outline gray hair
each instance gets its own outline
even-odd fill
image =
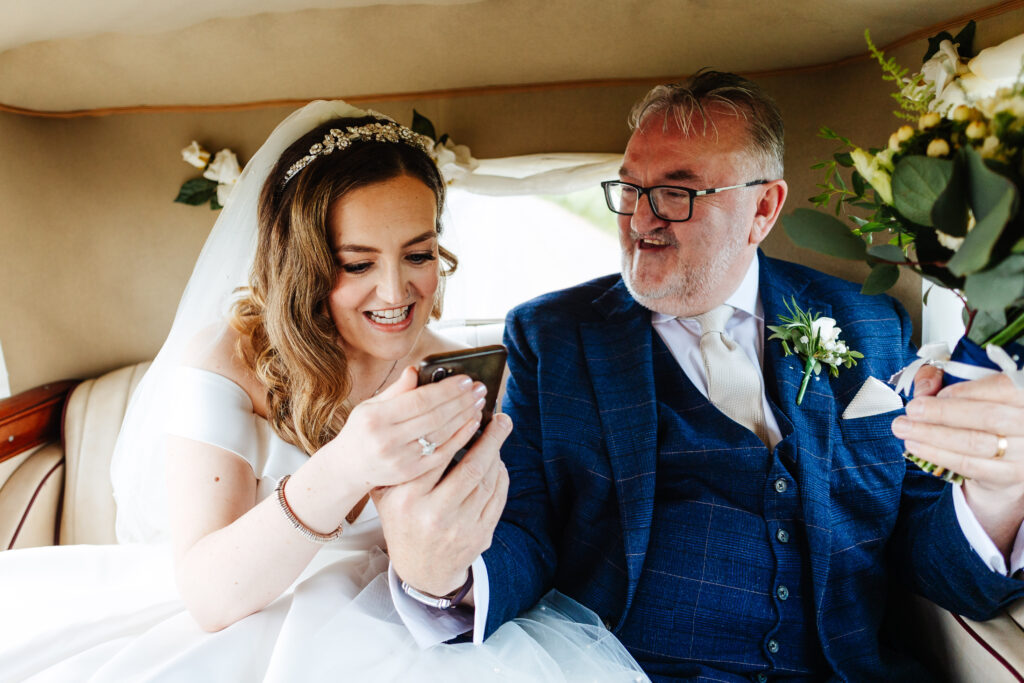
[[[650,114],[664,113],[666,126],[670,114],[685,136],[691,134],[696,128],[695,123],[702,122],[705,135],[709,126],[714,128],[714,122],[707,111],[710,105],[725,109],[734,115],[747,121],[749,134],[747,150],[767,179],[782,179],[784,169],[784,125],[776,103],[756,84],[736,74],[702,69],[685,83],[658,85],[648,92],[632,109],[629,118],[630,129],[637,129]]]

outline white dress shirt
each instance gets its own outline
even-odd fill
[[[434,609],[415,601],[401,590],[400,582],[393,568],[389,568],[390,589],[398,613],[419,645],[425,648],[451,639],[473,628],[473,643],[481,643],[486,622],[489,598],[487,571],[483,560],[480,556],[473,564],[475,614]],[[755,255],[741,284],[724,302],[736,309],[725,330],[743,349],[756,367],[763,368],[764,315],[759,293],[759,264]],[[695,319],[680,319],[659,313],[652,313],[652,325],[688,378],[704,396],[708,395],[706,374],[699,346],[701,330]],[[967,503],[961,488],[956,485],[953,489],[954,508],[961,529],[972,548],[993,571],[1006,576],[1024,567],[1024,524],[1018,532],[1012,552],[1009,572],[1002,554],[984,530]],[[762,380],[761,396],[767,430],[773,448],[781,439],[781,431],[767,400]]]

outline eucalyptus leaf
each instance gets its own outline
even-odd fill
[[[946,267],[955,275],[966,275],[986,269],[989,265],[992,250],[1008,221],[1017,212],[1018,196],[1016,188],[1010,180],[988,168],[980,155],[968,146],[965,150],[970,191],[970,205],[977,222]]]
[[[873,245],[867,249],[867,254],[883,261],[904,263],[906,259],[904,252],[900,247],[890,244]]]
[[[886,263],[880,263],[873,266],[861,289],[861,294],[870,295],[880,294],[890,289],[898,280],[900,274],[899,267],[895,265]]]
[[[864,195],[866,191],[866,184],[862,176],[857,172],[853,172],[851,176],[851,183],[853,187],[853,190],[856,196],[860,197]]]
[[[919,225],[934,227],[932,219],[932,210],[938,199],[947,187],[953,175],[953,161],[913,155],[902,158],[897,164],[892,176],[892,191],[895,208],[906,218]]]
[[[974,57],[975,53],[973,48],[973,44],[976,28],[976,23],[973,19],[953,38],[952,42],[957,45],[957,51],[962,60],[966,60]]]
[[[965,282],[964,294],[971,308],[987,311],[1006,311],[1024,292],[1024,255],[1014,255],[1007,258],[994,268],[968,275]]]
[[[216,198],[218,182],[202,177],[198,177],[185,182],[180,189],[178,195],[173,201],[190,205],[197,206]]]
[[[413,109],[413,116],[411,128],[414,132],[428,137],[436,141],[437,137],[434,125],[429,119],[418,112],[417,110]]]
[[[1007,319],[1004,311],[1000,310],[995,311],[983,310],[978,310],[975,315],[967,334],[968,338],[977,343],[982,344],[988,339],[1003,330],[1007,324]],[[969,314],[966,308],[964,310],[965,325],[969,322],[967,318]]]
[[[967,203],[968,191],[966,166],[968,162],[962,150],[953,161],[952,173],[948,183],[936,200],[931,211],[932,224],[942,232],[955,237],[962,237],[966,235],[968,220],[968,207]]]
[[[933,36],[928,38],[928,47],[924,56],[922,62],[926,62],[939,51],[941,42],[944,40],[948,40],[953,41],[953,36],[947,31],[943,31]]]
[[[809,209],[801,208],[782,218],[784,231],[796,245],[836,257],[855,260],[863,259],[866,254],[866,245],[862,239],[852,234],[848,226],[835,217]]]

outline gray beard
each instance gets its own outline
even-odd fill
[[[657,287],[634,281],[632,270],[633,252],[627,249],[622,250],[621,272],[627,290],[640,305],[650,310],[667,315],[684,316],[688,317],[706,312],[708,302],[714,300],[713,295],[723,282],[729,269],[734,263],[740,248],[714,251],[714,256],[700,268],[679,268],[670,280]]]

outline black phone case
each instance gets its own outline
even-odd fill
[[[507,356],[507,349],[502,345],[492,345],[426,356],[419,364],[418,381],[419,386],[439,381],[449,376],[463,374],[483,383],[487,389],[480,427],[463,448],[456,453],[448,467],[449,471],[464,455],[467,449],[476,441],[492,417],[501,384]]]

